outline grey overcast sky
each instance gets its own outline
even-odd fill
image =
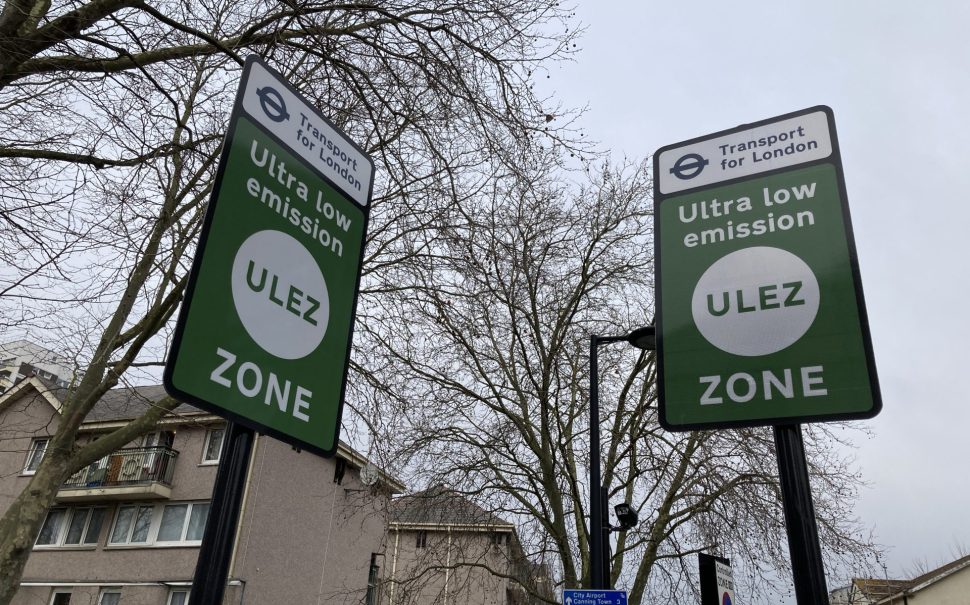
[[[856,512],[889,549],[888,574],[904,576],[918,559],[932,566],[954,558],[954,545],[970,546],[970,476],[965,435],[970,429],[965,348],[970,342],[967,230],[970,225],[970,45],[970,3],[952,0],[900,1],[852,0],[643,2],[578,0],[577,19],[587,27],[576,62],[552,68],[544,85],[568,106],[589,106],[579,125],[617,157],[643,158],[667,144],[819,104],[830,105],[835,115],[884,405],[882,415],[867,423],[875,435],[858,443],[857,459],[870,486],[863,494]]]

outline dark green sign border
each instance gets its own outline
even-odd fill
[[[697,430],[779,425],[872,418],[881,411],[882,404],[855,244],[833,112],[829,107],[820,105],[665,146],[654,153],[654,243],[657,362],[659,421],[664,429],[675,432]],[[830,413],[819,415],[769,417],[697,423],[672,424],[667,421],[667,406],[665,386],[664,337],[663,323],[661,243],[663,228],[661,221],[661,206],[665,200],[734,184],[791,172],[829,163],[835,170],[846,236],[849,260],[855,293],[872,399],[872,408],[861,412]],[[744,131],[820,111],[826,113],[833,154],[825,158],[697,187],[678,191],[665,195],[660,192],[659,176],[659,157],[666,151]]]
[[[258,63],[278,79],[278,84],[285,87],[314,111],[316,117],[339,133],[372,165],[366,205],[362,206],[343,191],[341,187],[305,160],[300,160],[305,168],[330,185],[344,198],[363,212],[363,230],[364,238],[360,246],[358,266],[362,268],[375,174],[373,162],[365,151],[352,141],[281,75],[253,54],[248,57],[245,63],[223,146],[198,245],[190,273],[163,376],[165,390],[173,397],[294,446],[324,457],[333,457],[339,446],[339,438],[353,336],[353,329],[359,295],[361,271],[358,271],[353,293],[352,312],[347,339],[347,349],[343,362],[343,374],[336,414],[332,449],[324,449],[241,415],[224,406],[183,391],[174,385],[173,376],[185,333],[186,321],[189,315],[206,246],[209,236],[224,175],[240,118],[247,115],[243,108],[243,95],[247,88],[253,63]],[[285,142],[250,117],[250,122],[265,135],[287,150],[293,148]],[[294,150],[294,156],[300,155]]]

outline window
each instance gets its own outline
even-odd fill
[[[99,601],[99,605],[120,605],[121,596],[121,592],[119,588],[109,588],[101,590]]]
[[[147,543],[150,526],[154,507],[150,505],[129,505],[119,507],[114,529],[111,534],[109,542],[113,544],[140,543]]]
[[[427,531],[418,531],[416,541],[416,548],[426,548],[427,544]]]
[[[147,448],[156,446],[167,447],[171,447],[174,443],[175,433],[172,431],[160,431],[147,434],[143,439],[142,446]]]
[[[34,474],[43,458],[49,443],[49,438],[43,438],[41,439],[34,439],[29,450],[23,471],[23,474]]]
[[[119,507],[117,517],[109,541],[110,545],[139,544],[175,545],[180,544],[196,545],[201,542],[210,506],[208,502],[150,505],[123,505]]]
[[[97,544],[106,515],[106,508],[75,508],[72,513],[72,519],[63,544],[69,545],[90,545]]]
[[[167,605],[188,605],[190,589],[178,588],[173,588],[170,593]]]
[[[36,546],[70,546],[93,545],[97,544],[106,514],[106,508],[78,507],[80,508],[54,508],[49,511],[41,530],[36,541]]]
[[[209,429],[206,434],[205,442],[204,446],[202,464],[209,464],[218,463],[220,457],[225,431],[224,427]]]
[[[365,597],[365,605],[375,605],[379,604],[380,590],[379,580],[380,576],[380,568],[377,564],[377,553],[372,553],[371,558],[368,576],[367,589]]]
[[[52,594],[50,605],[69,605],[71,600],[71,592],[57,591]]]
[[[209,509],[209,503],[188,504],[177,504],[164,506],[157,535],[156,542],[201,542]]]
[[[59,539],[67,512],[65,508],[54,508],[49,510],[41,530],[36,541],[36,545],[56,545]]]
[[[131,473],[135,480],[143,480],[147,478],[157,479],[163,477],[170,459],[153,448],[171,448],[174,443],[175,435],[174,431],[160,431],[146,434],[142,441],[142,448],[152,448],[149,452],[143,455],[133,455],[127,459],[133,461]]]

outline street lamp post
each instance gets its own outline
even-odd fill
[[[646,350],[655,350],[655,326],[645,326],[622,336],[605,336],[591,335],[590,340],[590,479],[590,560],[591,566],[590,589],[609,589],[609,562],[605,554],[608,538],[609,526],[605,518],[608,505],[605,491],[602,485],[600,464],[599,405],[598,380],[598,349],[599,345],[625,341],[635,347]]]

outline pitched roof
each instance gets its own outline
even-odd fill
[[[454,490],[438,485],[422,491],[396,499],[391,503],[390,514],[392,523],[411,525],[468,525],[513,528],[512,524],[489,512]]]
[[[147,386],[111,389],[104,394],[86,417],[85,422],[101,422],[133,419],[140,416],[150,409],[152,405],[160,401],[168,395],[162,385]],[[172,414],[195,414],[203,412],[198,408],[187,403],[183,403],[172,410]]]
[[[873,603],[905,590],[911,586],[911,581],[902,580],[867,578],[857,578],[852,581],[860,592]]]
[[[105,428],[104,423],[114,423],[136,419],[168,395],[162,385],[148,385],[150,386],[122,387],[108,390],[95,404],[83,421],[89,430],[100,430]],[[35,375],[21,381],[15,386],[0,394],[0,403],[7,399],[15,399],[31,388],[40,394],[60,413],[61,407],[68,394],[68,389]],[[207,421],[215,416],[188,403],[182,403],[168,413],[169,420],[173,416],[181,416],[182,418],[174,418],[175,423],[184,420],[184,416],[193,416],[203,421]],[[367,458],[342,441],[338,443],[337,456],[359,469],[370,462]],[[378,469],[382,480],[392,493],[400,493],[406,489],[405,485],[382,469]]]
[[[970,565],[970,555],[967,555],[928,572],[917,577],[912,580],[913,587],[917,587],[930,581],[940,579],[961,568]]]
[[[924,588],[964,568],[970,567],[970,555],[955,560],[914,578],[910,580],[900,580],[865,578],[853,578],[853,585],[872,603],[889,603],[898,600],[903,593],[911,594]]]
[[[134,419],[145,413],[151,406],[160,401],[167,395],[162,385],[149,385],[151,386],[121,387],[108,390],[95,404],[85,419],[85,423],[108,422]],[[63,403],[68,395],[68,389],[60,386],[53,382],[36,375],[29,380],[36,380],[47,394],[54,397],[57,401]],[[183,402],[173,410],[173,414],[197,414],[204,412],[198,408]]]
[[[910,595],[916,593],[933,584],[944,579],[953,574],[966,568],[970,568],[970,555],[955,560],[923,574],[912,579],[907,587],[894,595],[882,599],[881,603],[890,602],[902,595]]]

